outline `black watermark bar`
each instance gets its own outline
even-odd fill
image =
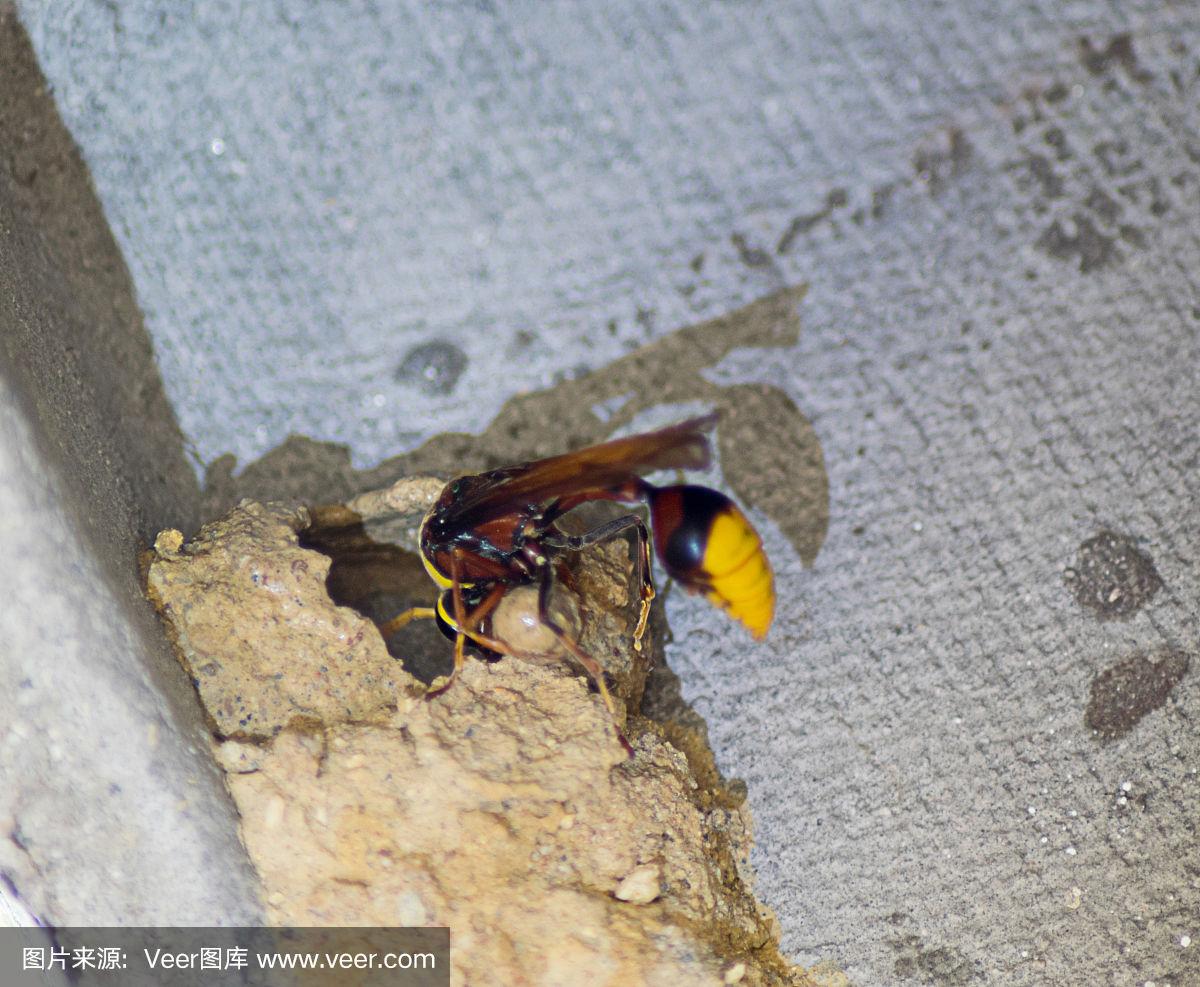
[[[9,987],[260,987],[446,987],[450,984],[448,928],[390,928],[72,927],[68,928],[0,928],[0,984]]]

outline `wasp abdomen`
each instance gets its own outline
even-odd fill
[[[741,510],[725,495],[706,487],[685,485],[657,488],[650,498],[653,531],[657,554],[670,575],[691,591],[704,592],[708,599],[745,625],[757,638],[764,636],[772,619],[774,607],[773,577],[759,536]]]

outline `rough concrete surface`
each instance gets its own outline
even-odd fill
[[[60,120],[12,7],[0,4],[0,560],[0,896],[19,921],[67,924],[246,923],[259,915],[247,861],[237,838],[231,807],[207,751],[207,736],[194,693],[170,653],[139,585],[135,557],[141,540],[164,524],[192,524],[199,494],[184,457],[182,438],[164,395],[128,276],[81,160]]]
[[[102,563],[79,544],[80,526],[30,429],[20,404],[0,379],[0,533],[7,563],[0,570],[0,592],[4,601],[4,644],[0,651],[0,863],[5,891],[24,907],[28,919],[60,925],[245,924],[257,915],[255,892],[197,710],[188,718],[175,714],[158,680],[159,632],[120,617],[126,604]]]
[[[707,719],[720,767],[745,781],[758,830],[755,864],[792,959],[832,958],[860,984],[1185,984],[1200,980],[1197,687],[1197,438],[1200,19],[1192,5],[1153,2],[775,3],[720,2],[320,5],[210,3],[191,10],[85,0],[67,7],[30,1],[19,8],[126,257],[173,406],[217,493],[239,480],[230,452],[251,480],[357,492],[357,474],[446,430],[477,432],[508,414],[496,454],[567,447],[622,410],[620,389],[574,414],[556,414],[592,390],[538,403],[556,385],[599,380],[614,361],[806,282],[795,341],[740,341],[713,361],[665,360],[637,379],[626,429],[663,422],[754,387],[771,389],[773,414],[736,420],[721,441],[722,481],[732,490],[771,459],[795,456],[779,435],[812,435],[799,512],[813,520],[827,481],[827,525],[787,528],[786,471],[754,508],[779,576],[781,607],[768,641],[755,647],[700,601],[669,594],[670,654],[686,696]],[[1150,564],[1162,586],[1116,616],[1082,603],[1068,575],[1111,532]],[[1087,720],[1095,694],[1130,707]],[[671,388],[676,369],[707,386]]]

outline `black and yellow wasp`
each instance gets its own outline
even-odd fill
[[[773,616],[775,598],[772,573],[759,536],[741,510],[723,493],[698,485],[653,486],[640,475],[660,469],[704,469],[712,457],[706,432],[718,419],[713,413],[648,433],[622,438],[561,455],[460,477],[448,483],[420,525],[419,548],[427,573],[442,590],[436,607],[411,609],[383,626],[385,637],[415,617],[436,617],[444,632],[455,640],[455,676],[462,667],[466,641],[503,655],[515,650],[485,633],[487,619],[511,587],[529,585],[537,588],[538,618],[588,671],[611,711],[612,705],[599,664],[550,615],[550,596],[565,556],[633,530],[636,534],[641,607],[632,642],[640,650],[654,591],[651,575],[651,543],[666,572],[688,591],[701,593],[748,628],[756,639],[765,636]],[[649,507],[650,532],[638,514],[625,515],[577,536],[561,531],[556,521],[582,503],[601,500]]]

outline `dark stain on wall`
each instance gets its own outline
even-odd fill
[[[1190,665],[1189,655],[1179,649],[1162,649],[1152,654],[1136,653],[1106,668],[1093,679],[1084,723],[1102,739],[1109,740],[1124,736],[1147,714],[1163,706],[1174,688],[1184,677]]]
[[[1128,619],[1144,606],[1162,587],[1163,583],[1150,556],[1141,550],[1131,537],[1105,530],[1083,542],[1079,548],[1074,566],[1064,572],[1064,581],[1078,603],[1102,621]]]

